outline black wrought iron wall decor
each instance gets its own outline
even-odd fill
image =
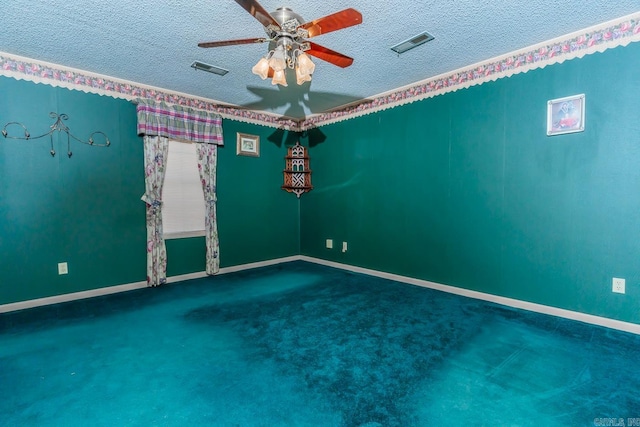
[[[60,132],[65,132],[67,135],[67,152],[69,159],[72,155],[70,147],[71,138],[81,143],[93,146],[104,147],[110,146],[110,141],[104,132],[98,131],[91,133],[88,140],[84,141],[71,134],[69,128],[62,122],[68,119],[68,115],[64,113],[60,114],[52,112],[48,115],[53,119],[57,120],[52,124],[49,131],[41,135],[34,137],[32,137],[27,129],[22,123],[16,122],[10,122],[5,125],[2,130],[2,135],[6,138],[24,140],[35,140],[49,135],[51,147],[50,154],[54,157],[56,153],[53,144],[53,133],[57,131]],[[7,131],[7,127],[12,125],[20,126],[24,131],[24,136],[10,136]],[[100,139],[101,143],[97,143],[94,139],[94,135],[101,135]]]

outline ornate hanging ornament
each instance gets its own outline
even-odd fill
[[[284,184],[281,188],[287,191],[296,194],[298,198],[304,193],[313,189],[311,182],[311,172],[309,165],[309,159],[306,148],[296,142],[296,145],[289,148],[285,161],[285,168],[283,172],[284,176]]]

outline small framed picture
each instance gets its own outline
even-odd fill
[[[237,133],[237,155],[250,156],[259,157],[260,153],[260,140],[259,136],[252,135],[240,133]]]
[[[585,94],[576,95],[548,101],[547,114],[547,136],[585,131]]]

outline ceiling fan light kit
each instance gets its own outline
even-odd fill
[[[282,70],[275,71],[272,80],[272,85],[274,85],[278,84],[284,86],[288,86],[286,79],[285,73],[284,69]]]
[[[287,66],[288,59],[286,56],[284,48],[281,44],[276,49],[269,53],[270,57],[268,62],[270,67],[276,72],[285,70]]]
[[[297,56],[296,78],[297,84],[300,85],[307,81],[311,81],[311,76],[315,70],[315,64],[311,60],[308,55],[303,52]]]
[[[268,77],[269,69],[269,65],[268,61],[266,57],[262,57],[258,62],[252,69],[253,73],[259,76],[264,80]]]
[[[287,69],[295,70],[296,82],[299,86],[311,80],[315,67],[309,56],[313,56],[343,68],[349,66],[354,62],[352,58],[306,40],[308,38],[360,24],[362,20],[362,15],[354,9],[348,9],[305,23],[301,16],[286,7],[278,8],[274,13],[269,13],[255,0],[235,0],[240,5],[263,25],[268,38],[258,38],[231,40],[215,42],[202,42],[197,45],[204,48],[227,46],[231,45],[269,42],[269,52],[252,68],[252,72],[264,80],[271,76],[273,85],[287,86],[286,73]]]

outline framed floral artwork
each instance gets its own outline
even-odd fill
[[[252,135],[240,133],[237,133],[237,155],[250,156],[259,157],[260,153],[260,140],[259,136]]]
[[[547,136],[585,131],[585,94],[581,94],[572,96],[550,100],[547,107]]]

